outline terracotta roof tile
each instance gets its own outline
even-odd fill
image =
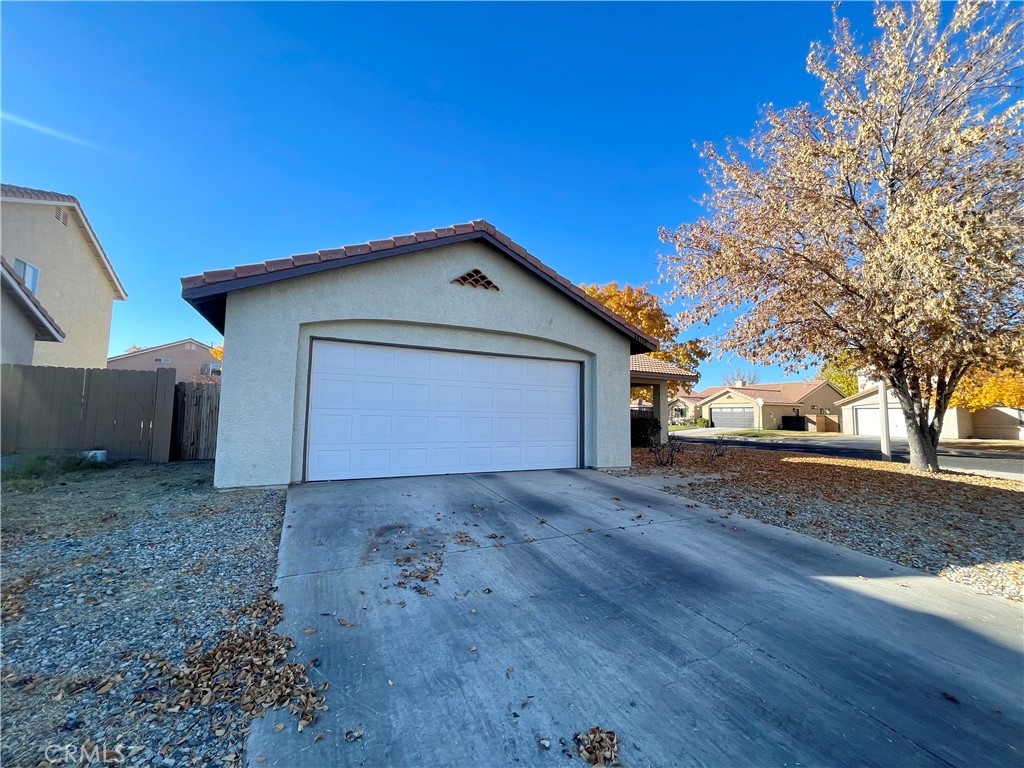
[[[397,246],[393,237],[388,239],[370,241],[368,244],[370,251],[373,252],[391,249]]]
[[[345,258],[347,254],[345,249],[343,246],[342,248],[323,250],[318,251],[319,254],[322,261],[325,261]]]
[[[321,261],[321,257],[318,251],[313,253],[307,253],[293,256],[292,260],[295,266],[300,266]]]
[[[282,259],[270,260],[264,263],[268,272],[277,271],[291,268],[295,266],[294,262],[292,258],[286,258]]]
[[[652,374],[658,376],[673,376],[680,380],[695,380],[699,377],[695,374],[645,354],[630,355],[630,372],[640,374]]]
[[[766,403],[778,405],[793,405],[801,402],[815,390],[827,383],[824,379],[800,382],[787,382],[760,384],[749,384],[742,387],[728,386],[715,386],[706,388],[700,392],[694,393],[704,399],[717,395],[728,389],[751,398],[763,398]]]
[[[247,277],[260,274],[264,274],[268,271],[266,265],[261,263],[262,264],[245,265],[237,267],[234,269],[237,278]]]
[[[37,189],[7,184],[2,184],[0,187],[0,193],[4,198],[23,199],[31,199],[74,204],[80,206],[78,199],[74,196],[56,192]]]
[[[430,231],[417,232],[413,234],[418,242],[422,242],[437,239],[437,235],[435,231],[432,230]]]

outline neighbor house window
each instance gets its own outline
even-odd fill
[[[220,376],[222,372],[222,363],[205,363],[201,365],[201,375],[207,375]]]
[[[196,344],[191,342],[187,342],[189,343],[186,343],[186,350],[191,351],[197,350],[196,349]]]
[[[14,262],[14,268],[17,275],[23,280],[30,292],[35,296],[37,292],[39,270],[34,266],[16,258]]]
[[[156,359],[155,357],[155,362],[160,363],[171,363],[172,359],[171,358],[163,357],[157,357]]]

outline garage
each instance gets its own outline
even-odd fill
[[[623,469],[631,463],[629,401],[632,360],[658,348],[658,340],[628,322],[485,221],[477,221],[221,269],[182,278],[182,296],[225,337],[214,484],[219,488],[280,486],[311,481],[570,468]]]
[[[854,408],[856,431],[857,435],[877,436],[881,435],[880,407],[862,407]],[[906,423],[901,408],[888,408],[889,434],[893,437],[907,437]]]
[[[573,468],[580,466],[580,364],[575,362],[321,340],[313,341],[309,399],[307,480],[325,480],[540,469]]]
[[[710,409],[712,426],[723,428],[754,428],[754,409],[747,407],[714,407]]]

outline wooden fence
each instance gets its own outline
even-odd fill
[[[69,454],[94,449],[107,450],[109,460],[141,459],[165,463],[169,458],[174,399],[175,370],[131,371],[100,369],[81,369],[3,364],[0,368],[0,452],[4,455],[19,453]]]
[[[172,460],[214,459],[216,454],[217,430],[219,412],[220,384],[208,384],[178,383],[175,388],[174,399],[174,418],[171,456]]]

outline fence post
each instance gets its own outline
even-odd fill
[[[172,427],[174,412],[174,400],[176,373],[176,368],[161,368],[157,369],[155,403],[152,438],[150,449],[150,461],[164,463],[169,461]]]
[[[7,455],[12,453],[16,450],[21,396],[24,371],[24,366],[9,364],[3,364],[0,368],[0,392],[2,392],[2,405],[0,405],[0,454]]]

